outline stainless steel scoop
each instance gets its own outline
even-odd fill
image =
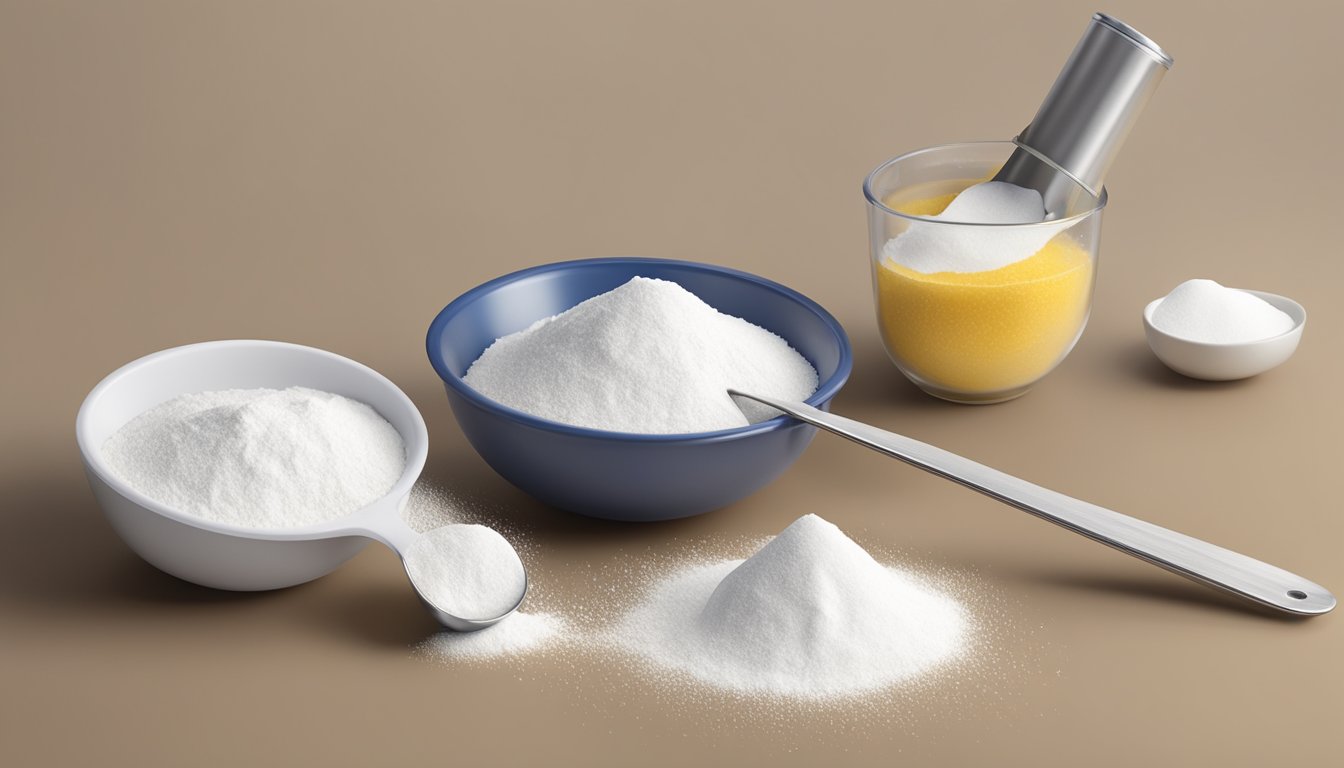
[[[1043,488],[928,444],[798,403],[729,390],[729,394],[765,404],[793,417],[960,484],[1094,540],[1198,582],[1289,614],[1314,615],[1330,612],[1336,606],[1336,598],[1322,586],[1280,568],[1195,538]]]
[[[422,534],[409,527],[399,513],[378,515],[374,518],[364,520],[357,526],[344,530],[343,533],[362,536],[381,542],[397,554],[405,566],[405,554],[409,548]],[[423,604],[440,623],[449,629],[460,632],[470,632],[487,628],[503,620],[516,611],[525,598],[529,584],[525,573],[522,593],[510,609],[499,616],[471,618],[456,616],[431,602],[411,577],[408,569],[408,580]]]
[[[1095,200],[1101,196],[1103,182],[1125,140],[1173,60],[1158,44],[1132,27],[1106,14],[1095,14],[1032,121],[1014,140],[1018,147],[994,179],[1039,191],[1050,219],[1068,215],[1084,190]]]

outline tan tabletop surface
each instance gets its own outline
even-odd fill
[[[917,393],[883,357],[872,316],[861,178],[880,161],[910,149],[952,141],[1011,137],[1029,118],[1094,9],[1093,3],[670,3],[4,2],[0,2],[0,235],[4,418],[0,455],[0,765],[524,764],[1338,765],[1344,741],[1344,616],[1279,620],[957,487],[823,434],[778,482],[731,508],[686,521],[641,526],[599,523],[541,507],[497,477],[465,444],[422,349],[425,327],[447,300],[494,275],[549,261],[614,254],[686,258],[750,270],[802,290],[838,315],[854,341],[856,369],[834,407],[1070,493],[1244,551],[1344,591],[1339,483],[1344,267],[1339,248],[1344,14],[1338,4],[1113,2],[1106,9],[1158,39],[1177,60],[1114,169],[1092,323],[1072,355],[1026,398],[993,407],[953,407]],[[83,477],[72,433],[84,394],[114,367],[160,348],[216,338],[274,338],[326,348],[372,365],[403,387],[423,411],[433,439],[426,480],[493,506],[496,521],[523,539],[539,593],[564,606],[623,588],[646,559],[776,532],[801,513],[820,512],[872,549],[963,582],[984,625],[974,671],[862,706],[780,712],[659,685],[616,661],[566,651],[471,667],[426,660],[411,649],[433,630],[389,551],[373,545],[333,575],[297,589],[251,596],[213,592],[165,576],[134,557],[102,520]],[[1283,368],[1242,383],[1203,385],[1168,372],[1146,351],[1140,308],[1192,276],[1294,296],[1312,313],[1301,349]]]

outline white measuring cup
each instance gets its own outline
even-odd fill
[[[415,404],[393,382],[367,366],[324,350],[282,342],[251,340],[229,340],[200,343],[164,350],[128,363],[103,379],[84,400],[76,420],[77,441],[93,493],[111,526],[137,555],[164,572],[199,585],[226,590],[253,591],[283,588],[316,579],[336,569],[375,539],[401,556],[420,534],[407,525],[402,514],[427,458],[429,433]],[[101,446],[123,425],[146,410],[182,394],[233,389],[280,388],[301,386],[345,396],[369,404],[401,434],[406,446],[406,467],[388,494],[350,515],[315,525],[284,529],[254,529],[195,518],[151,499],[118,479],[101,456]],[[448,628],[463,631],[485,628],[512,613],[494,617],[455,617],[421,597],[436,618]]]

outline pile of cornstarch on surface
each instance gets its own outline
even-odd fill
[[[334,394],[298,387],[283,390],[265,389],[230,390],[183,395],[156,406],[128,422],[104,443],[101,454],[117,477],[146,496],[177,511],[208,520],[253,528],[285,528],[314,524],[348,515],[387,494],[403,473],[406,460],[404,441],[396,429],[366,404]]]
[[[803,400],[815,392],[819,379],[812,365],[780,337],[742,319],[722,314],[674,282],[636,277],[625,284],[517,333],[496,340],[470,367],[463,380],[484,395],[507,406],[549,420],[592,429],[647,434],[690,433],[740,427],[772,416],[776,413],[758,404],[743,402],[751,422],[725,392],[729,387],[782,399]]]
[[[825,699],[865,693],[917,678],[959,657],[968,648],[971,623],[961,604],[899,569],[884,567],[830,523],[814,515],[801,517],[746,561],[728,561],[685,569],[654,587],[642,603],[623,618],[612,632],[612,640],[625,650],[653,664],[679,672],[701,682],[743,694]]]
[[[945,223],[912,222],[906,230],[884,244],[883,256],[895,263],[924,274],[948,272],[965,273],[995,270],[1028,258],[1042,249],[1047,242],[1072,223],[1045,223],[1046,214],[1040,193],[1005,182],[991,181],[973,185],[962,192],[940,213],[931,217]],[[1039,226],[1010,228],[987,226],[954,226],[958,223],[979,225],[1034,224]]]
[[[1173,336],[1204,343],[1245,343],[1274,337],[1292,330],[1294,322],[1290,316],[1258,297],[1240,290],[1227,288],[1212,280],[1194,279],[1178,285],[1153,310],[1151,321],[1154,327]]]
[[[422,534],[404,553],[404,564],[409,577],[419,593],[432,604],[450,615],[469,620],[485,620],[497,618],[515,607],[526,591],[526,575],[524,567],[514,548],[497,532],[487,526],[471,524],[450,524]]]

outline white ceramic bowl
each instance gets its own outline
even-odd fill
[[[1212,381],[1224,381],[1242,379],[1268,371],[1286,361],[1295,351],[1301,338],[1306,319],[1306,311],[1300,304],[1283,296],[1254,290],[1236,289],[1260,298],[1289,315],[1294,324],[1291,330],[1271,338],[1245,343],[1210,343],[1194,341],[1169,334],[1155,327],[1152,322],[1153,312],[1163,299],[1157,299],[1147,304],[1142,315],[1148,343],[1155,355],[1170,368],[1189,377]]]
[[[94,495],[114,530],[144,560],[169,574],[204,586],[232,590],[266,590],[296,585],[328,574],[362,549],[370,539],[352,534],[351,521],[402,510],[423,467],[429,450],[426,424],[411,400],[392,382],[365,365],[323,350],[275,341],[232,340],[201,343],[161,351],[133,361],[110,374],[91,391],[79,410],[76,425],[77,442]],[[101,456],[101,447],[114,432],[140,413],[181,394],[238,388],[282,388],[303,386],[346,396],[369,404],[401,433],[406,445],[407,463],[402,476],[387,495],[346,518],[298,528],[252,529],[199,519],[151,500],[116,477]]]

